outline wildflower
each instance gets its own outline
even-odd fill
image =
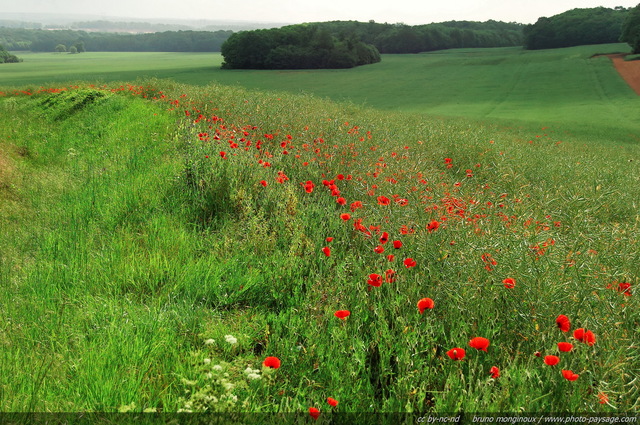
[[[350,205],[350,209],[353,213],[356,209],[360,208],[363,208],[363,205],[361,201],[355,201]]]
[[[303,185],[307,193],[312,193],[314,189],[315,186],[313,182],[309,180],[305,183]]]
[[[381,275],[377,274],[370,274],[367,283],[372,286],[379,287],[380,287],[382,283],[382,279]]]
[[[571,343],[565,342],[559,342],[557,345],[559,350],[562,352],[569,352],[573,349],[573,345]]]
[[[579,375],[577,374],[576,374],[570,370],[562,370],[562,374],[564,378],[570,381],[574,381],[578,379]]]
[[[490,373],[492,378],[495,379],[497,379],[500,375],[500,371],[498,367],[494,366],[493,365],[490,369],[489,373]]]
[[[225,339],[229,344],[233,345],[237,343],[237,338],[231,335],[225,335]]]
[[[619,283],[618,286],[617,291],[621,293],[626,296],[630,296],[632,295],[631,288],[631,284],[626,282],[622,282],[624,283]]]
[[[379,205],[381,205],[385,206],[390,204],[390,199],[384,196],[378,196],[377,201]]]
[[[579,328],[574,331],[574,338],[575,338],[579,341],[587,344],[591,346],[595,344],[596,340],[595,336],[592,331],[588,330],[585,331],[584,328]]]
[[[393,262],[395,258],[396,257],[392,254],[388,254],[390,255],[387,255],[387,260],[391,262]]]
[[[318,419],[320,415],[320,411],[316,408],[314,407],[310,407],[309,409],[309,413],[311,417],[315,420],[317,420]]]
[[[411,258],[408,258],[404,260],[404,263],[405,267],[410,268],[415,267],[417,264],[415,260]]]
[[[208,339],[204,341],[205,346],[206,345],[210,345],[214,344],[215,340],[213,339]]]
[[[469,343],[470,346],[479,350],[485,351],[486,352],[490,342],[487,338],[481,337],[476,337],[472,339],[471,339]]]
[[[434,307],[434,301],[430,298],[423,298],[418,301],[417,306],[421,315],[422,314],[424,313],[425,309],[433,309]]]
[[[385,282],[387,283],[391,283],[395,282],[395,271],[391,270],[393,269],[389,269],[385,271]]]
[[[351,219],[351,215],[347,213],[342,213],[340,216],[340,217],[343,221],[347,221]]]
[[[327,402],[330,406],[335,407],[337,406],[339,402],[337,400],[330,397],[328,397],[327,400]]]
[[[261,180],[260,183],[263,187],[267,187],[268,183],[264,180]]]
[[[462,360],[465,356],[466,353],[464,349],[460,348],[454,348],[446,352],[448,357],[449,357],[453,360]]]
[[[323,249],[322,247],[322,252],[324,253],[326,257],[329,257],[331,255],[331,251],[329,247],[324,247]]]
[[[570,322],[567,316],[560,314],[556,319],[556,323],[559,329],[563,332],[568,332],[570,329]]]
[[[395,241],[393,241],[393,245],[394,249],[400,249],[402,246],[403,245],[401,241],[397,240]]]
[[[345,198],[343,197],[338,197],[336,200],[336,202],[340,205],[346,205],[347,202]]]
[[[326,243],[327,242],[329,243],[333,241],[334,237],[327,237],[326,239]]]
[[[555,366],[560,360],[561,359],[557,356],[553,355],[546,355],[544,359],[544,363],[550,366]]]
[[[379,245],[375,247],[374,250],[375,253],[380,254],[384,252],[384,247],[383,247],[380,245]]]
[[[501,282],[503,283],[505,288],[509,289],[513,289],[514,288],[516,283],[514,278],[506,278]]]
[[[350,316],[350,311],[348,310],[339,310],[334,313],[335,314],[333,315],[342,320],[345,320],[346,318],[346,317]]]
[[[276,357],[266,357],[264,361],[263,362],[263,366],[268,367],[274,369],[279,369],[281,365],[281,361]]]
[[[602,404],[607,404],[609,401],[609,399],[606,393],[602,392],[601,391],[598,395],[599,403]]]
[[[224,159],[226,159],[226,152],[222,151],[219,152],[221,158]]]
[[[430,232],[437,230],[439,228],[440,224],[438,221],[434,220],[427,225],[427,230]]]
[[[388,238],[389,236],[388,232],[383,232],[380,238],[380,243],[382,244],[386,244],[388,242]]]

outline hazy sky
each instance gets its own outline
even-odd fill
[[[485,21],[491,19],[509,22],[532,23],[542,16],[551,16],[571,9],[602,6],[609,7],[621,6],[628,7],[636,6],[640,0],[487,0],[483,1],[465,0],[398,0],[392,1],[356,0],[164,0],[0,0],[0,12],[15,13],[35,12],[42,13],[87,14],[109,17],[161,18],[224,20],[238,20],[260,22],[294,23],[335,20],[349,20],[385,22],[393,23],[402,22],[413,25],[452,20],[464,20]]]

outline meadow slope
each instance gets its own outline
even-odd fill
[[[637,344],[639,253],[640,146],[581,135],[573,123],[552,129],[497,125],[472,120],[380,111],[303,96],[214,85],[201,87],[156,80],[137,83],[22,90],[0,98],[0,156],[5,165],[0,176],[0,286],[0,411],[196,411],[295,412],[279,421],[308,421],[310,413],[338,423],[411,421],[427,413],[470,415],[474,412],[533,412],[638,413],[640,352]],[[404,416],[371,415],[384,412],[404,412]]]

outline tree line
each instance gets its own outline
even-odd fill
[[[145,52],[219,52],[222,44],[233,32],[225,30],[213,31],[170,31],[142,34],[127,34],[99,33],[71,30],[55,30],[8,28],[0,27],[0,42],[9,50],[29,50],[35,52],[55,52],[57,46],[75,46],[81,43],[87,51],[109,51],[118,52],[122,51]]]
[[[322,28],[318,25],[293,25],[280,28],[246,31],[235,33],[223,44],[221,52],[224,59],[222,67],[226,69],[292,69],[345,68],[380,62],[380,54],[376,48],[359,40],[355,36],[337,37],[331,34],[326,28]]]
[[[632,53],[636,54],[640,54],[640,3],[636,7],[630,10],[622,29],[622,34],[620,40],[626,42],[630,45],[632,49]]]
[[[7,51],[4,46],[0,44],[0,64],[3,63],[14,63],[21,62],[21,60],[16,56]]]
[[[598,7],[594,8],[581,8],[573,9],[551,17],[540,17],[536,23],[524,27],[524,45],[526,49],[544,49],[596,44],[616,43],[621,41],[622,28],[630,9],[619,7],[613,8]]]

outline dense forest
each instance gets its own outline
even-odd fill
[[[507,23],[490,20],[485,22],[455,21],[413,26],[402,24],[383,24],[370,21],[366,23],[354,21],[339,21],[319,23],[322,28],[326,28],[332,33],[338,35],[354,34],[363,42],[374,45],[381,53],[415,53],[455,48],[494,47],[521,46],[523,42],[522,31],[523,25],[516,23]]]
[[[623,24],[629,13],[629,9],[618,7],[614,9],[599,7],[595,8],[577,8],[548,18],[544,17],[539,18],[535,24],[524,26],[524,45],[526,49],[543,49],[595,44],[615,43],[620,41]]]
[[[337,37],[330,33],[328,29],[317,25],[294,25],[275,29],[247,31],[235,33],[222,45],[222,54],[224,58],[223,68],[230,69],[282,69],[351,68],[356,66],[380,62],[380,54],[376,48],[359,40],[354,34]]]
[[[35,52],[54,52],[57,45],[71,46],[82,42],[87,51],[126,51],[141,52],[145,51],[156,52],[219,52],[222,44],[232,33],[232,31],[221,30],[213,32],[209,31],[171,31],[143,34],[127,34],[99,33],[69,30],[53,30],[6,28],[0,27],[0,44],[4,45],[8,50],[29,50]]]
[[[492,21],[482,22],[457,21],[415,26],[371,22],[343,21],[313,23],[339,39],[351,39],[356,38],[364,43],[373,45],[382,53],[414,53],[460,47],[493,47],[522,45],[522,24]],[[171,31],[143,34],[123,34],[69,30],[55,30],[10,28],[0,27],[0,42],[9,50],[30,50],[36,52],[55,51],[56,46],[61,45],[69,46],[82,42],[87,51],[183,51],[198,52],[221,51],[222,43],[234,33],[228,30],[208,31]]]

